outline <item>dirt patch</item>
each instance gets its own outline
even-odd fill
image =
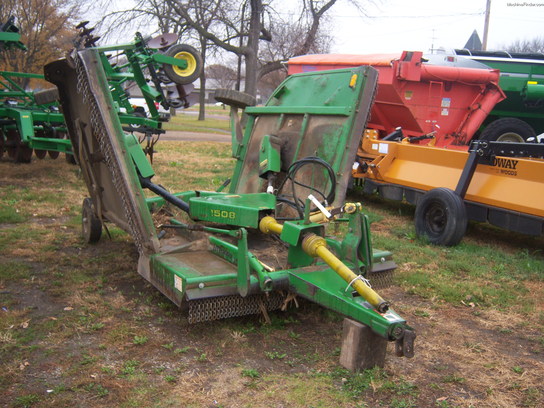
[[[483,307],[471,299],[449,303],[432,295],[432,287],[427,298],[417,296],[409,285],[393,287],[381,293],[418,333],[414,359],[396,358],[390,345],[384,369],[352,375],[338,365],[343,318],[301,299],[298,308],[271,313],[268,325],[260,315],[189,325],[185,311],[180,310],[136,273],[138,255],[131,238],[119,230],[111,227],[111,238],[104,237],[95,245],[85,245],[77,227],[68,223],[78,215],[85,187],[67,164],[42,162],[35,166],[16,166],[0,161],[0,183],[11,196],[0,195],[2,205],[18,199],[21,187],[37,192],[65,173],[65,199],[43,196],[53,217],[39,212],[25,224],[0,223],[0,243],[6,248],[0,257],[0,268],[10,267],[11,272],[0,276],[0,407],[116,406],[205,407],[443,407],[544,407],[544,336],[541,298],[544,283],[536,277],[524,278],[521,286],[534,295],[534,303],[518,314],[507,307]],[[413,242],[410,209],[405,206],[390,207],[372,203],[367,206],[381,218],[372,225],[374,237]],[[527,260],[539,259],[543,239],[523,239],[514,234],[502,236],[492,228],[470,230],[467,240],[476,247],[490,241],[506,254],[528,250]],[[442,260],[432,256],[439,251],[428,247],[425,252],[415,252],[399,264],[399,275],[421,272],[430,276],[443,268]],[[156,156],[156,166],[177,171],[165,176],[167,186],[180,180],[178,167],[210,164],[209,156],[188,156],[189,160],[179,160],[179,153],[190,149],[181,146],[176,152]],[[200,143],[200,149],[213,157],[217,145]],[[228,151],[225,147],[220,162],[227,161]],[[401,252],[396,254],[397,260],[407,256]],[[454,277],[464,278],[455,268]],[[433,257],[422,263],[422,256]],[[24,233],[15,229],[24,225]],[[259,256],[265,260],[265,248]]]

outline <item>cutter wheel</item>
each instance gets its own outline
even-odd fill
[[[102,222],[96,215],[92,201],[90,198],[86,198],[83,200],[82,211],[82,234],[85,242],[89,243],[93,243],[98,242],[101,236],[102,230]]]

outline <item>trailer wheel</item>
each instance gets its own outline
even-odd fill
[[[458,244],[466,232],[467,222],[467,216],[464,204],[463,199],[450,189],[444,188],[435,188],[423,195],[418,202],[415,213],[415,227],[417,235],[423,237],[427,237],[431,243],[436,245],[453,246]]]
[[[249,106],[253,106],[257,103],[255,97],[246,93],[240,92],[235,90],[227,89],[217,89],[214,96],[217,101],[225,104],[226,105],[232,106],[243,109]]]
[[[86,243],[93,243],[97,242],[100,238],[102,230],[102,223],[100,219],[96,216],[92,202],[91,198],[86,198],[83,200],[82,211],[82,234],[84,239]]]
[[[167,64],[163,64],[163,69],[168,78],[174,82],[182,85],[189,84],[197,80],[201,73],[203,64],[201,54],[194,48],[186,44],[178,44],[171,47],[166,51],[166,55],[179,59],[185,60],[188,64],[185,69]]]
[[[485,127],[481,134],[480,139],[489,141],[508,142],[524,143],[528,138],[535,137],[536,133],[532,127],[524,121],[516,118],[502,118],[494,121]]]

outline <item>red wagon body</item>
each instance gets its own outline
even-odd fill
[[[421,52],[411,52],[405,51],[401,54],[354,55],[338,54],[309,55],[292,58],[288,62],[290,74],[319,70],[336,69],[364,65],[371,65],[379,71],[378,90],[368,126],[379,131],[381,138],[392,132],[398,127],[402,127],[404,136],[413,137],[434,134],[435,138],[419,140],[419,144],[433,144],[438,147],[465,149],[489,113],[505,96],[498,85],[499,77],[498,70],[427,64]]]

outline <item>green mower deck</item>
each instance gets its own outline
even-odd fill
[[[281,308],[296,294],[369,326],[378,335],[397,344],[397,355],[413,356],[414,331],[368,284],[375,278],[387,280],[395,267],[390,254],[372,250],[368,219],[362,214],[360,204],[343,202],[359,137],[365,126],[374,95],[377,77],[376,71],[368,67],[294,75],[281,84],[264,107],[246,108],[249,118],[244,133],[238,123],[233,123],[233,153],[237,163],[228,192],[189,191],[173,194],[152,182],[154,173],[141,149],[123,130],[115,111],[106,76],[96,50],[89,49],[73,53],[69,59],[55,62],[46,66],[46,77],[58,87],[70,138],[92,201],[92,214],[85,213],[84,222],[90,242],[99,238],[101,222],[112,222],[132,235],[139,252],[138,272],[181,308],[187,309],[190,323],[262,312]],[[348,223],[348,233],[340,239],[326,235],[326,226],[334,219]],[[177,214],[166,221],[154,222],[155,214],[166,208]],[[158,195],[147,197],[143,187]]]

